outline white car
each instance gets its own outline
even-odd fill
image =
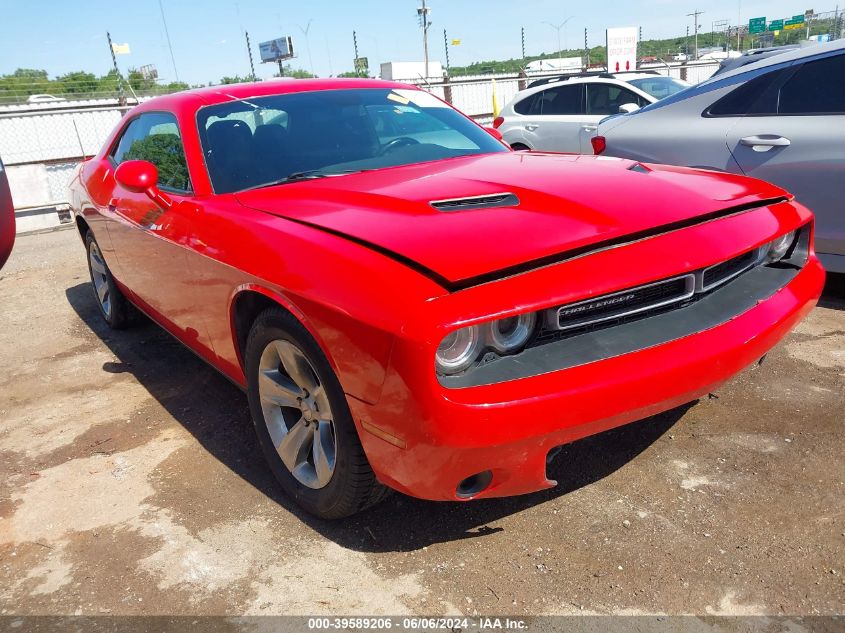
[[[534,82],[525,90],[519,92],[494,121],[493,125],[502,135],[504,140],[515,150],[538,150],[592,154],[591,139],[595,134],[599,121],[610,115],[633,111],[681,91],[690,85],[685,82],[657,74],[658,73],[636,73],[577,75],[557,77]]]
[[[36,94],[30,95],[27,99],[28,104],[42,103],[63,102],[67,100],[62,97],[57,97],[52,95],[46,94]]]

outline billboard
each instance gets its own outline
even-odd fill
[[[636,70],[637,54],[638,28],[634,27],[621,27],[619,28],[609,28],[606,32],[608,64],[607,62],[607,69],[609,73],[631,71]]]
[[[259,48],[260,58],[262,62],[274,62],[289,59],[294,56],[292,40],[290,36],[289,36],[259,43]]]

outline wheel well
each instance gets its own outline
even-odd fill
[[[271,307],[286,309],[284,306],[263,294],[255,291],[246,290],[238,295],[235,299],[233,310],[233,315],[235,334],[239,355],[243,363],[247,340],[252,325],[260,313]]]
[[[82,216],[76,215],[76,223],[80,236],[84,242],[86,235],[89,230],[89,226],[86,220]]]

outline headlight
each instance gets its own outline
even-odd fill
[[[528,340],[534,329],[537,316],[533,313],[529,313],[496,321],[490,324],[490,342],[492,347],[501,353],[509,353],[522,347]]]
[[[466,369],[476,360],[479,346],[479,326],[471,326],[454,331],[447,335],[440,344],[436,353],[436,362],[438,371],[444,374],[456,374]]]
[[[795,239],[797,231],[792,231],[771,242],[767,245],[768,251],[766,254],[766,260],[769,262],[776,262],[784,258],[787,254]]]
[[[517,353],[526,345],[534,332],[537,319],[536,313],[529,313],[459,329],[448,334],[441,342],[436,353],[436,366],[438,373],[448,375],[458,374],[470,368],[486,352],[493,351],[501,355]]]

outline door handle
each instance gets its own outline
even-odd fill
[[[527,131],[532,131],[532,132],[538,129],[539,125],[535,124],[528,124],[524,126]]]
[[[786,147],[791,145],[791,141],[787,138],[775,135],[755,135],[741,138],[740,143],[745,146],[751,147],[754,151],[761,152],[769,151],[775,147]]]
[[[594,132],[598,130],[597,126],[591,126],[587,125],[589,126],[582,126],[582,130],[588,132]]]

